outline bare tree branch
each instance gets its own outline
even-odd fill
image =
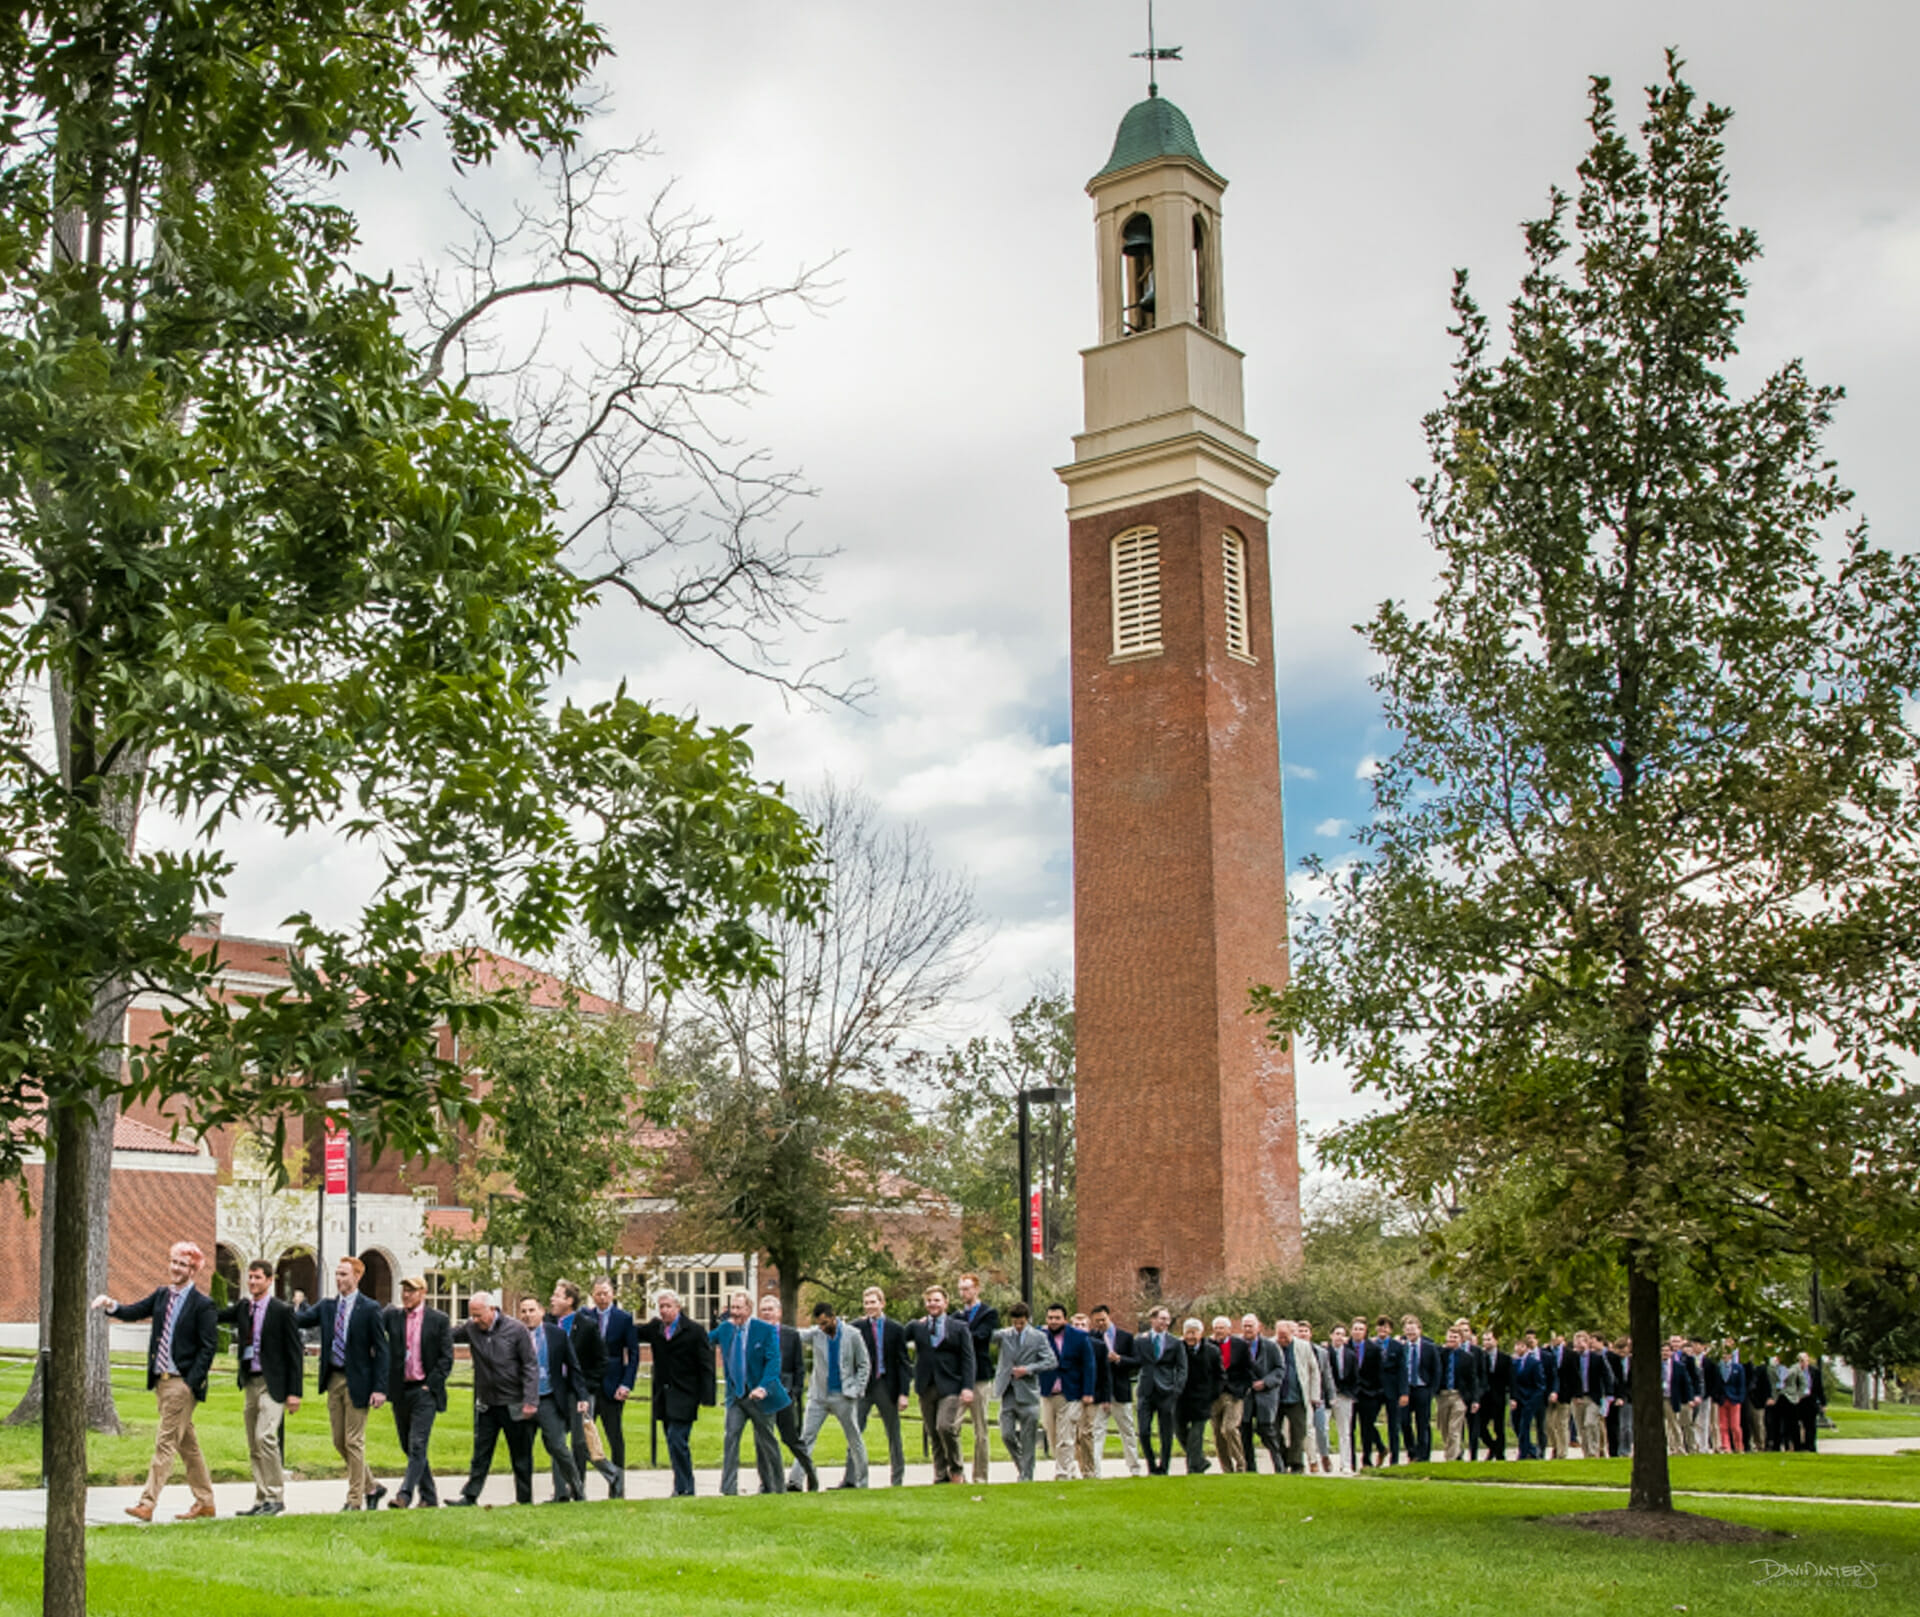
[[[576,574],[590,590],[625,601],[721,662],[806,700],[857,702],[864,688],[830,683],[835,657],[791,665],[781,649],[786,636],[811,634],[825,622],[811,607],[827,551],[802,548],[782,513],[788,501],[811,493],[801,476],[736,441],[716,419],[758,392],[760,362],[791,313],[819,310],[830,290],[823,264],[767,281],[753,274],[751,249],[680,203],[669,182],[637,214],[627,201],[627,177],[652,152],[640,144],[553,156],[543,168],[549,194],[502,221],[457,197],[473,233],[441,272],[423,272],[414,298],[425,329],[428,378],[457,382],[481,395],[510,422],[517,451],[554,489]]]

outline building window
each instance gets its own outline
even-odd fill
[[[1154,329],[1156,300],[1152,221],[1144,214],[1136,213],[1127,219],[1122,227],[1121,244],[1124,294],[1122,316],[1123,334],[1134,334]],[[1178,250],[1175,244],[1176,265]]]
[[[456,1323],[467,1319],[470,1314],[470,1300],[472,1288],[453,1281],[443,1272],[429,1270],[422,1277],[427,1285],[426,1305],[445,1313]]]
[[[1253,661],[1248,615],[1248,597],[1246,577],[1246,548],[1243,536],[1229,530],[1223,536],[1223,565],[1226,642],[1230,655]]]
[[[1114,656],[1126,656],[1156,653],[1161,650],[1160,582],[1157,530],[1144,527],[1123,533],[1111,542]]]
[[[746,1278],[744,1268],[668,1268],[650,1276],[646,1313],[652,1314],[651,1297],[661,1289],[671,1289],[679,1295],[683,1309],[704,1326],[717,1319],[723,1310],[727,1293],[746,1287]]]

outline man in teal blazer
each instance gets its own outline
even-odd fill
[[[715,1326],[710,1339],[720,1355],[725,1377],[725,1419],[721,1494],[738,1494],[739,1453],[743,1429],[750,1420],[754,1428],[755,1454],[762,1492],[782,1493],[786,1490],[775,1415],[791,1401],[781,1382],[779,1328],[755,1317],[753,1297],[739,1289],[728,1296],[729,1316]]]

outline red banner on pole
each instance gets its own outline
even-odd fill
[[[348,1190],[348,1162],[349,1136],[345,1127],[336,1119],[329,1117],[326,1122],[325,1153],[325,1186],[327,1194],[346,1194]]]
[[[1035,1258],[1045,1258],[1045,1232],[1043,1192],[1042,1188],[1035,1188],[1030,1192],[1028,1214],[1029,1248]]]

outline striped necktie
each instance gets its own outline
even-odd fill
[[[171,1294],[156,1352],[155,1369],[162,1373],[171,1373],[173,1366],[171,1347],[176,1319],[186,1293],[182,1291]]]

